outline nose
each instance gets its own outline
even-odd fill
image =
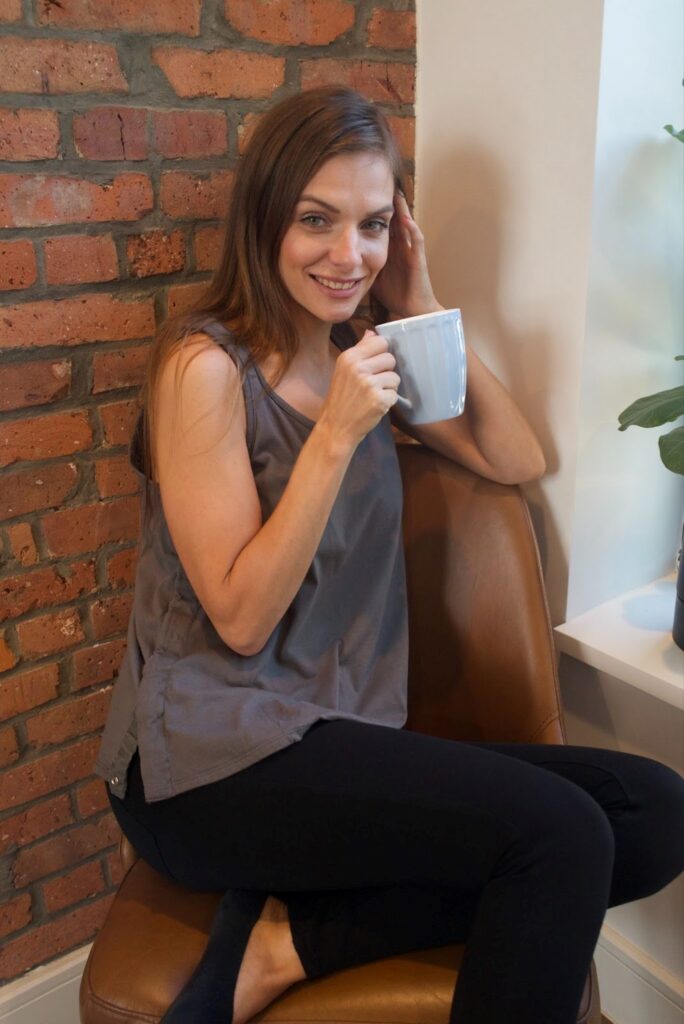
[[[354,267],[359,265],[361,261],[361,250],[359,233],[356,227],[351,225],[347,228],[341,229],[336,236],[330,252],[330,259],[333,264],[342,267]]]

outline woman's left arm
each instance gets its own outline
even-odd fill
[[[464,413],[459,417],[430,424],[414,425],[405,422],[397,405],[391,411],[392,420],[399,429],[429,447],[485,477],[503,483],[520,483],[539,478],[545,472],[545,460],[537,438],[511,395],[467,345],[467,392]],[[434,296],[427,267],[423,235],[412,217],[405,197],[398,192],[395,198],[395,215],[391,220],[388,260],[373,286],[373,292],[394,317],[414,316],[443,309]]]

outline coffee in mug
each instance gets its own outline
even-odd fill
[[[466,352],[460,309],[450,309],[402,319],[377,325],[375,331],[387,339],[396,363],[395,369],[401,379],[398,391],[399,397],[395,407],[406,423],[421,424],[457,417],[463,412],[466,392]]]

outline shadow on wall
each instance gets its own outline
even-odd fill
[[[555,346],[545,327],[520,333],[507,315],[502,295],[501,270],[504,258],[506,212],[512,200],[506,185],[506,176],[489,152],[471,145],[467,150],[453,149],[437,170],[436,177],[450,180],[457,201],[447,210],[433,208],[428,216],[430,237],[430,267],[437,294],[447,296],[461,293],[465,298],[456,300],[462,306],[466,336],[483,340],[476,348],[486,356],[485,347],[496,354],[496,370],[524,411],[542,444],[547,463],[547,474],[554,474],[559,468],[558,452],[548,425],[545,396],[549,380],[557,378],[557,368],[553,365]],[[553,536],[547,536],[553,519],[545,505],[542,489],[536,482],[525,486],[545,576],[548,565],[549,550],[560,550],[560,536],[552,526]],[[455,245],[455,239],[464,239],[467,244]],[[564,574],[568,573],[564,555]]]

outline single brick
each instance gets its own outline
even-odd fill
[[[120,836],[120,830],[112,813],[103,815],[97,822],[79,824],[67,829],[57,835],[42,841],[29,849],[21,849],[15,858],[13,868],[14,881],[17,888],[22,888],[39,879],[73,865],[114,844]]]
[[[8,538],[12,559],[24,567],[38,563],[39,557],[33,536],[30,523],[18,523],[5,527]]]
[[[56,508],[61,505],[76,485],[78,474],[76,466],[72,463],[60,463],[42,467],[38,470],[32,467],[5,475],[0,493],[0,518],[13,518],[44,509]]]
[[[412,159],[414,156],[415,142],[415,119],[411,117],[388,116],[388,120],[392,133],[397,143],[401,156],[406,159]]]
[[[68,608],[55,612],[51,612],[17,624],[16,629],[22,653],[25,658],[34,659],[65,650],[86,640],[77,608]]]
[[[9,670],[14,667],[18,660],[16,656],[9,646],[4,634],[3,632],[0,636],[0,672],[4,672]]]
[[[14,675],[4,680],[0,692],[0,720],[5,720],[13,717],[56,698],[58,693],[58,663],[52,663]],[[1,833],[4,822],[0,827]]]
[[[108,183],[100,184],[79,177],[9,174],[0,175],[0,227],[31,227],[73,223],[94,223],[106,221],[136,221],[153,209],[154,202],[151,183],[147,175],[127,172],[116,176]]]
[[[44,747],[64,742],[81,735],[93,733],[104,725],[111,698],[110,688],[78,697],[72,697],[66,702],[54,707],[37,713],[27,719],[25,724],[28,742],[35,747]]]
[[[0,468],[19,460],[27,460],[36,461],[61,455],[66,455],[89,448],[94,440],[86,409],[59,413],[38,415],[18,420],[5,420],[0,423]]]
[[[117,638],[74,652],[72,656],[73,672],[72,692],[78,690],[114,679],[117,675],[126,650],[126,638]]]
[[[225,232],[224,226],[205,226],[197,229],[195,233],[195,263],[197,271],[212,271],[217,268],[220,258]]]
[[[146,0],[142,3],[131,0],[59,0],[59,4],[51,0],[38,0],[38,24],[63,27],[108,30],[120,29],[126,32],[175,33],[190,36],[198,36],[200,27],[201,0]]]
[[[133,603],[133,593],[126,593],[119,596],[100,599],[91,605],[91,616],[93,624],[93,631],[96,638],[101,640],[126,631]]]
[[[46,911],[51,914],[88,898],[91,898],[106,887],[100,863],[96,860],[82,865],[68,873],[46,882],[42,886],[43,895]]]
[[[48,284],[69,284],[115,280],[118,276],[118,263],[116,247],[111,234],[89,236],[85,235],[60,236],[44,240],[46,279]]]
[[[167,233],[158,229],[139,235],[128,236],[126,241],[127,257],[131,275],[136,278],[176,272],[184,269],[186,252],[184,235],[180,229]]]
[[[225,115],[221,112],[207,111],[169,111],[155,111],[152,116],[154,147],[159,154],[168,158],[179,158],[208,157],[226,154],[228,146],[228,128]]]
[[[0,937],[6,936],[27,926],[32,921],[31,904],[32,897],[30,893],[24,893],[0,904]]]
[[[21,348],[62,345],[67,346],[98,341],[118,341],[138,339],[151,336],[154,332],[154,306],[152,297],[128,300],[114,294],[98,293],[59,300],[46,300],[5,307],[0,323],[0,348]]]
[[[23,812],[4,818],[0,826],[0,854],[5,854],[11,849],[27,845],[44,836],[73,823],[74,819],[68,793],[33,805]]]
[[[22,20],[23,14],[22,0],[3,0],[0,4],[0,22],[5,23],[15,23]]]
[[[12,290],[28,288],[35,283],[37,275],[35,256],[32,242],[22,239],[0,241],[0,290]],[[0,389],[3,385],[0,381]]]
[[[0,411],[5,411],[24,408],[56,401],[69,395],[71,382],[71,360],[41,360],[5,365],[0,376]]]
[[[42,524],[50,555],[56,557],[97,552],[101,546],[107,543],[120,543],[138,538],[139,526],[139,505],[137,497],[127,497],[105,502],[49,513],[42,518]]]
[[[0,774],[0,811],[31,803],[41,797],[91,776],[94,764],[100,745],[100,737],[90,737],[56,751],[12,768]]]
[[[97,107],[80,114],[74,114],[72,125],[74,144],[79,155],[87,159],[96,160],[140,160],[148,158],[148,149],[146,135],[147,109],[120,107]]]
[[[59,152],[59,124],[57,112],[52,110],[0,108],[0,160],[15,161],[27,161],[57,158]]]
[[[197,303],[198,303],[205,293],[209,282],[207,281],[200,281],[187,284],[173,286],[168,289],[168,294],[167,298],[168,306],[168,316],[170,317],[182,314],[189,311]]]
[[[51,566],[26,573],[0,579],[0,621],[10,618],[15,618],[38,608],[52,607],[69,602],[82,595],[92,593],[97,587],[94,560],[71,563],[62,567]]]
[[[122,495],[129,495],[137,493],[139,486],[138,478],[131,466],[127,454],[98,460],[95,467],[98,492],[101,498],[107,498]]]
[[[165,46],[159,46],[152,50],[152,58],[161,68],[178,96],[185,97],[209,96],[219,98],[269,98],[284,82],[285,58],[231,49],[219,49],[211,51]]]
[[[110,390],[142,385],[145,378],[145,370],[150,350],[149,344],[112,351],[96,353],[93,357],[93,381],[92,392],[96,394]]]
[[[79,814],[82,818],[86,818],[110,808],[105,782],[100,777],[96,777],[75,788],[76,801]]]
[[[0,962],[0,979],[5,980],[13,979],[34,967],[53,959],[60,954],[81,946],[94,938],[100,930],[108,913],[115,894],[111,893],[92,901],[73,911],[61,915],[55,920],[32,929],[15,939],[4,944],[2,958]]]
[[[108,559],[106,567],[107,577],[112,587],[119,588],[128,588],[134,585],[136,565],[138,553],[137,548],[133,547],[117,552]]]
[[[139,412],[138,399],[129,399],[129,400],[106,404],[99,407],[100,416],[103,426],[106,444],[116,446],[130,443],[137,417]]]
[[[350,29],[354,25],[356,5],[345,0],[272,0],[265,4],[256,4],[251,0],[225,0],[225,16],[234,28],[244,35],[269,43],[288,45],[327,45]]]
[[[4,768],[14,763],[19,758],[19,745],[17,735],[13,726],[8,726],[0,730],[0,768]]]
[[[106,855],[106,860],[107,868],[110,880],[112,885],[118,887],[122,882],[124,875],[123,867],[118,849],[113,852]]]
[[[339,84],[351,87],[359,91],[371,101],[396,104],[413,104],[415,97],[415,69],[413,64],[377,61],[343,60],[327,58],[300,61],[301,75],[301,88],[306,89],[328,84]]]
[[[199,176],[185,171],[168,171],[161,174],[160,204],[163,212],[175,219],[217,219],[226,217],[234,176],[233,171],[221,171]]]
[[[10,36],[0,37],[0,51],[3,55],[0,71],[0,92],[19,92],[35,94],[101,93],[128,92],[128,85],[120,66],[116,46],[104,43]]]
[[[411,50],[416,46],[416,20],[414,11],[396,11],[380,8],[373,11],[368,27],[368,44],[373,47],[392,49],[400,49]]]

